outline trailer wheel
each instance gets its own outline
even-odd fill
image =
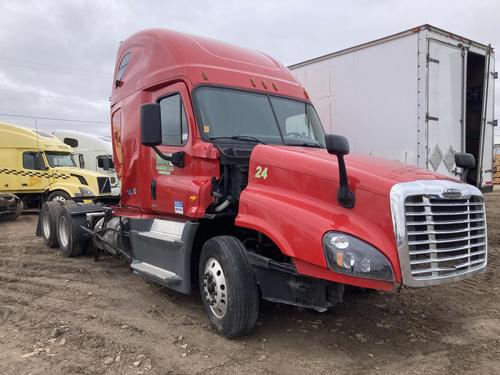
[[[55,248],[58,244],[57,233],[57,220],[59,217],[62,209],[60,204],[57,202],[44,202],[40,213],[40,217],[42,232],[42,236],[46,245],[51,248]]]
[[[85,251],[86,247],[88,241],[77,241],[78,235],[77,231],[81,229],[75,224],[73,219],[71,215],[64,209],[61,213],[58,222],[57,238],[64,257],[75,257],[80,255]]]
[[[242,243],[236,238],[231,236],[220,236],[209,239],[203,246],[200,257],[199,270],[199,286],[205,310],[214,329],[221,335],[227,338],[234,338],[248,333],[254,329],[258,314],[259,304],[259,295],[257,285],[253,271],[246,255],[246,250]]]
[[[69,194],[61,190],[57,190],[48,195],[47,201],[51,201],[64,202],[70,200],[71,200],[71,198]]]

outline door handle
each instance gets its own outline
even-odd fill
[[[150,185],[151,193],[152,200],[156,200],[157,191],[156,186],[156,180],[153,178]]]

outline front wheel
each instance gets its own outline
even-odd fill
[[[259,297],[258,288],[252,268],[248,260],[245,247],[237,238],[230,236],[219,236],[209,239],[203,246],[200,258],[199,271],[199,286],[205,310],[214,329],[221,335],[228,338],[234,338],[248,333],[254,329],[257,318],[259,306]]]
[[[69,194],[65,192],[60,190],[57,190],[51,193],[50,193],[47,199],[47,201],[56,201],[61,203],[66,201],[71,200],[71,198]]]

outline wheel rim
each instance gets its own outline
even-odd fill
[[[65,197],[58,195],[57,195],[53,197],[52,201],[60,202],[64,202],[66,201]]]
[[[45,211],[42,217],[42,223],[43,231],[45,238],[49,238],[51,233],[50,224],[50,220],[49,222],[50,216],[50,214],[47,209],[47,211]]]
[[[205,265],[203,280],[203,285],[204,297],[206,302],[215,316],[220,319],[224,317],[227,309],[227,284],[223,270],[219,262],[214,258],[209,258]]]
[[[69,225],[67,220],[63,215],[60,219],[59,224],[59,237],[61,244],[62,247],[66,247],[68,245],[69,239]]]

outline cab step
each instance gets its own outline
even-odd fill
[[[145,262],[134,260],[130,266],[134,271],[136,273],[147,278],[152,279],[167,286],[171,286],[180,285],[183,281],[181,277],[174,273],[170,271],[153,265]]]

